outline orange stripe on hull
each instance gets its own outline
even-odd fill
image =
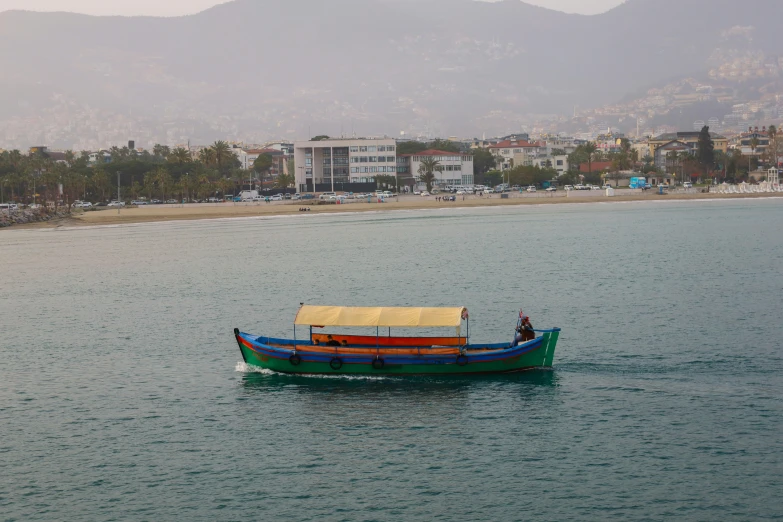
[[[331,347],[324,346],[319,348],[307,345],[305,346],[297,346],[297,351],[301,352],[316,353],[356,355],[373,355],[377,354],[386,355],[440,355],[459,354],[459,348],[455,347],[431,348],[396,348],[382,347],[378,349],[369,348]]]
[[[346,341],[348,345],[376,345],[376,340],[380,346],[457,346],[465,343],[465,337],[390,337],[382,335],[376,338],[375,336],[361,336],[351,335],[331,334],[332,339],[341,342]],[[326,334],[312,334],[312,340],[324,344],[329,340]]]

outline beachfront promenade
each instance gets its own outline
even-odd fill
[[[24,226],[47,227],[62,225],[105,225],[180,220],[187,220],[301,214],[301,208],[311,209],[306,214],[323,213],[404,210],[515,205],[525,205],[621,202],[768,197],[783,197],[783,193],[773,194],[729,194],[703,193],[697,189],[675,191],[662,195],[652,190],[642,190],[618,189],[612,197],[605,196],[605,191],[573,191],[568,194],[564,191],[527,193],[507,193],[507,199],[498,194],[479,196],[474,195],[456,196],[456,201],[438,201],[435,196],[400,195],[380,204],[374,197],[369,204],[366,198],[358,200],[348,200],[341,204],[322,204],[317,200],[290,200],[271,202],[254,202],[147,205],[134,208],[108,208],[101,210],[74,213],[71,217],[63,220]]]

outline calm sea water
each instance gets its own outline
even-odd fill
[[[783,200],[569,205],[188,222],[97,228],[4,231],[0,236],[0,464],[0,520],[658,520],[671,517],[693,521],[773,519],[783,517],[783,373],[782,338]],[[377,305],[465,305],[470,309],[473,340],[503,341],[511,337],[518,308],[523,308],[537,327],[563,327],[554,370],[481,378],[313,378],[262,373],[242,365],[231,328],[272,335],[289,335],[299,301],[328,304]]]

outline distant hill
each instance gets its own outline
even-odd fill
[[[29,120],[31,125],[46,125],[46,115],[70,111],[77,115],[74,132],[85,132],[79,114],[87,108],[122,115],[140,129],[166,124],[178,127],[173,136],[215,133],[283,134],[287,132],[304,133],[309,125],[321,132],[393,133],[406,129],[465,135],[516,127],[526,115],[570,112],[575,104],[584,107],[603,105],[679,77],[705,74],[713,57],[724,50],[751,47],[773,55],[783,54],[778,25],[783,18],[783,1],[771,0],[630,0],[602,15],[588,16],[566,14],[510,0],[493,3],[455,0],[237,0],[191,16],[175,18],[129,17],[94,17],[64,13],[0,12],[0,146],[3,121]]]

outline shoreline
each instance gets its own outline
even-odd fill
[[[362,212],[379,212],[399,210],[419,210],[449,208],[469,208],[507,206],[638,202],[737,199],[756,199],[783,198],[783,193],[725,194],[710,193],[652,194],[635,194],[608,197],[604,195],[583,197],[551,196],[547,195],[535,196],[515,193],[507,199],[470,196],[466,199],[452,202],[438,202],[431,196],[424,198],[410,195],[400,197],[400,201],[391,201],[384,203],[353,202],[340,205],[318,205],[310,202],[290,201],[267,203],[232,203],[169,205],[151,205],[134,208],[122,208],[119,213],[114,209],[84,212],[60,219],[45,222],[15,225],[7,229],[49,228],[133,224],[143,223],[271,216],[301,215],[300,208],[309,208],[308,215],[317,214]]]

